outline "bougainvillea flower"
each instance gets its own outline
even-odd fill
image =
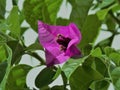
[[[73,23],[71,23],[67,26],[55,26],[46,24],[40,21],[38,21],[38,25],[39,39],[40,43],[45,49],[46,62],[47,66],[53,66],[53,65],[62,63],[69,59],[70,57],[74,57],[82,55],[81,54],[80,50],[75,46],[81,41],[81,34],[79,30],[75,24]]]

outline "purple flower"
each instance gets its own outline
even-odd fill
[[[77,47],[76,46],[81,40],[81,34],[79,30],[75,24],[73,23],[71,23],[67,26],[58,26],[48,25],[40,21],[38,21],[38,27],[39,35],[39,39],[40,43],[45,49],[46,62],[47,66],[51,66],[53,65],[62,63],[69,59],[70,57],[74,57],[82,55],[81,54],[81,53]]]

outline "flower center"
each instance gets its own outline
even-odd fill
[[[64,52],[67,48],[68,44],[69,43],[71,39],[67,37],[62,36],[64,35],[58,34],[57,37],[57,41],[56,39],[57,42],[60,46],[60,50],[64,50]]]

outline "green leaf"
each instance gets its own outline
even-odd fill
[[[96,15],[89,15],[86,20],[82,29],[82,33],[81,31],[82,35],[82,39],[81,42],[79,46],[82,48],[83,48],[90,43],[94,42],[94,41],[96,38],[99,32],[99,29],[101,25],[101,22]]]
[[[62,26],[67,25],[71,22],[68,20],[68,19],[58,18],[56,24],[59,25],[64,25]]]
[[[9,25],[7,24],[6,20],[1,20],[0,23],[0,31],[2,32],[3,31],[4,32],[9,29]]]
[[[24,31],[28,31],[26,30],[30,27],[21,27],[21,36],[26,32]]]
[[[92,49],[91,56],[96,57],[101,57],[102,53],[101,49],[99,47],[97,48],[93,50]]]
[[[119,4],[113,8],[112,9],[113,12],[116,12],[120,10],[120,5]]]
[[[0,90],[5,90],[5,87],[7,80],[8,75],[10,71],[11,65],[12,55],[12,51],[5,43],[6,50],[8,55],[7,62],[8,65],[7,66],[6,72],[3,80],[2,81],[0,85]]]
[[[108,13],[109,9],[105,9],[101,10],[97,12],[97,17],[98,15],[99,20],[104,20],[106,16]]]
[[[70,82],[69,80],[70,84],[71,90],[88,90],[89,87],[93,81],[97,81],[103,79],[103,76],[98,72],[94,70],[90,67],[84,66],[85,67],[79,66],[74,72],[71,76],[70,78]]]
[[[54,81],[61,73],[61,68],[59,68],[61,67],[57,68],[57,70],[53,78]]]
[[[2,44],[2,46],[0,46],[0,62],[1,62],[5,60],[6,60],[7,57],[5,48]]]
[[[6,61],[1,63],[0,64],[0,83],[1,83],[5,75],[7,67],[7,62]]]
[[[111,73],[112,78],[114,86],[115,86],[115,90],[119,90],[120,88],[120,67],[116,67]]]
[[[62,2],[62,0],[25,0],[23,8],[24,8],[24,12],[26,21],[28,22],[35,31],[37,31],[37,25],[38,27],[37,23],[39,19],[40,20],[50,24],[54,24],[56,23],[57,13],[59,9]]]
[[[35,81],[35,85],[39,88],[41,88],[48,85],[53,81],[53,77],[55,76],[55,72],[56,71],[52,70],[52,68],[44,68],[39,74],[36,78]]]
[[[115,0],[103,0],[102,3],[100,3],[98,7],[101,8],[107,7],[108,6],[114,3]]]
[[[71,3],[72,7],[72,11],[70,17],[70,19],[71,21],[76,23],[79,28],[82,28],[85,21],[87,17],[88,13],[89,10],[92,4],[93,0],[67,0]]]
[[[0,44],[3,44],[9,41],[14,40],[13,38],[1,31],[0,32]]]
[[[104,20],[106,17],[109,11],[113,8],[117,6],[117,4],[114,4],[112,5],[108,8],[103,9],[98,11],[97,14],[97,15],[99,19],[100,20]]]
[[[81,48],[82,54],[83,55],[85,56],[90,54],[93,47],[91,46],[93,45],[88,44],[83,48]]]
[[[2,17],[3,19],[6,11],[6,9],[5,11],[6,5],[6,0],[0,0],[0,20]]]
[[[9,30],[10,30],[12,35],[14,36],[12,37],[19,38],[20,36],[20,25],[18,11],[18,7],[17,6],[13,6],[12,10],[11,10],[10,14],[7,19],[7,22],[9,26]]]
[[[38,42],[34,43],[26,48],[25,47],[25,51],[32,51],[39,50],[43,50],[42,45],[41,47],[40,43],[36,43]]]
[[[17,63],[15,64],[19,63],[19,62],[21,58],[24,53],[24,51],[23,53],[24,49],[23,46],[18,42],[20,41],[11,41],[7,42],[7,44],[12,50],[13,55],[12,53],[12,59],[11,63],[13,64]],[[13,46],[14,46],[14,47],[13,48]]]
[[[26,85],[26,78],[27,74],[32,67],[27,65],[21,64],[22,65],[18,65],[12,68],[10,71],[9,75],[7,79],[5,90],[19,90],[17,89],[21,90],[25,90],[24,89]]]
[[[103,40],[99,42],[96,46],[96,47],[100,47],[102,50],[103,52],[105,48],[105,47],[110,46],[111,46],[111,41],[112,43],[111,38],[111,37],[108,38]]]
[[[107,56],[108,56],[112,53],[116,52],[115,49],[108,46],[104,48],[104,51]]]
[[[108,90],[109,85],[108,81],[102,80],[103,81],[99,81],[95,83],[95,90]]]
[[[71,75],[76,69],[78,67],[80,67],[78,66],[84,62],[84,60],[89,56],[84,57],[79,59],[72,59],[72,58],[65,63],[62,68],[62,70],[65,74],[68,80],[69,80],[69,79]]]
[[[17,5],[18,4],[18,0],[12,0],[13,5]]]
[[[108,77],[108,70],[104,60],[103,60],[99,58],[95,58],[95,67],[96,71],[100,72],[98,73],[101,73],[101,75],[105,76],[103,77]]]
[[[120,66],[120,54],[118,53],[111,53],[109,56],[110,59],[118,66]]]
[[[114,32],[115,30],[116,24],[114,20],[111,16],[108,16],[106,22],[106,26],[107,24],[108,30],[109,30]]]
[[[54,86],[49,90],[69,90],[67,89],[63,86]]]

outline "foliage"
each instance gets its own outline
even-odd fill
[[[37,66],[33,67],[28,64],[20,64],[23,55],[27,54],[32,57],[36,58],[40,63],[38,63],[40,67],[45,66],[39,73],[36,77],[35,82],[36,87],[42,90],[68,90],[68,86],[72,90],[108,90],[110,84],[113,84],[114,90],[120,90],[120,49],[114,49],[112,46],[115,36],[120,34],[119,29],[120,31],[120,0],[24,0],[22,9],[20,9],[18,3],[22,1],[18,0],[11,0],[13,6],[11,11],[6,11],[6,0],[0,0],[0,90],[28,90],[30,89],[27,84],[26,80],[29,72]],[[30,45],[25,45],[24,33],[28,31],[28,28],[32,28],[33,32],[37,33],[37,21],[40,20],[48,24],[55,25],[67,25],[71,22],[74,22],[80,30],[82,34],[82,39],[78,47],[81,51],[82,57],[75,59],[76,58],[71,58],[61,66],[57,65],[52,67],[46,67],[45,61],[36,51],[40,50],[44,51],[44,48],[38,43],[38,38]],[[61,7],[63,2],[72,6],[72,9],[69,18],[63,18],[57,16]],[[113,35],[101,41],[96,44],[96,39],[99,35],[101,31],[109,32]],[[49,85],[57,79],[61,75],[63,81],[63,85],[57,85],[50,87]],[[23,27],[22,24],[25,20],[30,26]],[[5,13],[8,13],[8,16],[6,17]],[[104,24],[107,28],[103,27]]]

